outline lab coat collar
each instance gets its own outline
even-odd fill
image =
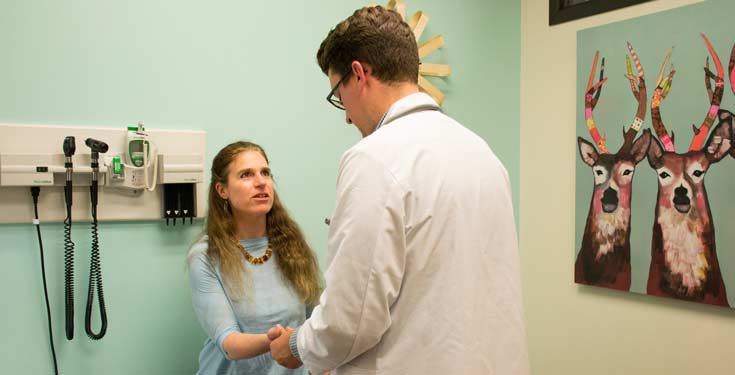
[[[382,120],[375,129],[377,130],[382,126],[411,113],[428,110],[436,110],[441,111],[441,109],[437,103],[427,94],[420,92],[405,96],[394,103],[393,104],[384,115]]]

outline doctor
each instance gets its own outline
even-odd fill
[[[345,111],[347,123],[354,124],[364,137],[341,158],[337,186],[336,206],[329,230],[326,287],[310,318],[296,329],[276,327],[270,330],[272,356],[282,365],[293,368],[303,364],[315,375],[334,368],[333,374],[423,375],[428,374],[529,374],[523,313],[519,261],[508,173],[483,139],[444,114],[430,96],[419,92],[417,84],[419,61],[416,41],[410,29],[397,13],[378,6],[362,8],[331,30],[317,52],[318,63],[330,82],[329,103]]]

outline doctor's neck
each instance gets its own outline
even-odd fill
[[[394,103],[407,96],[419,92],[419,87],[414,82],[394,82],[388,83],[377,81],[371,93],[368,103],[368,109],[371,116],[370,122],[374,124],[373,131],[386,113]]]

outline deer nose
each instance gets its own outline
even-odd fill
[[[615,211],[618,205],[619,201],[617,191],[609,187],[604,191],[601,201],[603,210],[608,213]]]
[[[616,203],[618,202],[617,191],[609,187],[604,191],[603,198],[601,199],[608,201],[612,203]]]
[[[675,188],[675,190],[674,191],[676,196],[686,196],[688,191],[687,188],[686,188],[681,185],[679,187]]]
[[[675,194],[673,200],[674,205],[677,211],[684,214],[688,213],[691,207],[691,203],[689,198],[687,195],[688,190],[681,185],[679,187],[675,188],[674,192]]]

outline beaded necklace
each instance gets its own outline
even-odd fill
[[[253,264],[262,264],[269,260],[272,254],[272,250],[270,244],[268,246],[264,255],[260,257],[255,257],[250,254],[244,246],[238,242],[238,245],[243,253],[247,261]]]

